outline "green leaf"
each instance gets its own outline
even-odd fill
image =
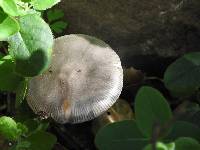
[[[28,132],[28,128],[23,124],[19,122],[18,124],[17,122],[17,128],[20,135],[24,134]]]
[[[57,33],[62,33],[65,28],[66,28],[68,24],[66,22],[62,21],[58,21],[50,25],[51,29]]]
[[[20,106],[24,99],[26,95],[27,89],[27,80],[25,80],[21,82],[20,83],[16,90],[16,107],[18,108]]]
[[[28,129],[28,135],[30,135],[36,132],[41,131],[46,131],[49,125],[49,122],[45,121],[41,121],[33,119],[28,119],[30,120],[27,120],[23,123],[28,127],[29,131]]]
[[[6,19],[8,15],[4,12],[3,11],[0,7],[0,23],[1,23]]]
[[[37,121],[32,119],[29,119],[27,120],[23,123],[27,126],[28,130],[28,135],[30,135],[35,132],[38,127],[39,123]]]
[[[5,91],[15,91],[18,86],[20,83],[20,82],[24,80],[24,79],[25,78],[21,77],[15,73],[14,72],[14,64],[10,56],[8,56],[10,55],[6,56],[0,59],[0,90]]]
[[[57,140],[55,136],[54,135],[47,132],[41,131],[37,131],[39,132],[34,133],[25,140],[31,143],[31,144],[29,148],[29,150],[51,150],[56,142]]]
[[[16,150],[25,150],[29,148],[31,144],[30,142],[26,141],[19,141],[16,146]]]
[[[31,0],[20,0],[23,2],[31,2]]]
[[[55,21],[62,18],[63,16],[64,18],[64,12],[62,10],[56,9],[51,10],[51,9],[47,11],[47,16],[49,24],[50,23],[53,21]]]
[[[0,6],[3,10],[5,12],[11,16],[18,16],[19,14],[16,3],[15,4],[15,0],[0,0]]]
[[[164,81],[165,85],[174,95],[181,96],[186,96],[191,94],[200,87],[200,77],[199,79],[200,73],[200,52],[196,52],[192,53],[189,53],[178,59],[168,67],[164,75]]]
[[[136,121],[141,131],[147,137],[151,137],[152,135],[152,130],[154,125],[157,124],[161,126],[165,125],[170,119],[172,117],[172,113],[170,109],[170,107],[166,100],[160,92],[153,88],[144,86],[146,87],[142,87],[138,92],[136,96],[135,103],[135,107]],[[169,130],[165,132],[167,132],[171,129],[166,129]]]
[[[0,117],[0,134],[2,135],[9,140],[17,140],[17,137],[18,139],[20,135],[24,134],[27,130],[27,128],[23,125],[19,123],[16,123],[13,119],[9,117],[3,116],[4,117]]]
[[[199,145],[198,141],[195,140],[191,138],[182,137],[184,138],[180,138],[175,141],[175,144],[176,150],[200,150],[200,143]]]
[[[109,124],[105,126],[98,131],[96,136],[95,139],[95,143],[98,149],[101,150],[128,150],[132,149],[136,150],[140,150],[145,147],[146,144],[148,144],[148,139],[143,137],[143,136],[140,132],[134,120],[125,120],[127,121],[122,121]]]
[[[172,128],[172,129],[169,134],[166,138],[167,139],[169,139],[173,141],[174,140],[180,137],[190,137],[195,139],[199,141],[200,141],[200,128],[197,126],[191,123],[182,121],[178,121],[176,122],[175,122]]]
[[[156,145],[156,150],[175,150],[175,143],[170,143],[166,144],[161,142],[157,142]],[[147,146],[146,146],[144,150],[152,150],[152,145],[150,144]]]
[[[33,5],[34,9],[39,10],[45,10],[52,7],[53,6],[60,2],[60,0],[32,0],[31,3]]]
[[[19,31],[19,25],[17,21],[13,18],[6,15],[4,12],[0,11],[0,17],[1,15],[0,22],[0,41],[4,41],[10,36],[14,34]]]
[[[41,120],[37,129],[39,131],[46,131],[47,130],[49,126],[49,122],[45,120],[42,121]]]
[[[19,18],[20,32],[9,38],[9,40],[10,46],[9,51],[11,55],[14,59],[16,64],[15,71],[20,74],[24,76],[34,76],[40,74],[47,69],[50,63],[53,43],[53,36],[49,27],[38,15],[34,14],[29,14],[31,15],[26,15]]]

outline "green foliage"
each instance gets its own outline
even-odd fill
[[[4,12],[11,16],[18,16],[19,14],[19,13],[16,2],[15,0],[0,0],[0,6],[3,10]]]
[[[0,135],[2,135],[7,139],[12,141],[16,141],[16,145],[14,145],[12,149],[22,150],[20,149],[25,148],[26,148],[29,150],[36,150],[40,149],[45,150],[51,150],[53,146],[56,142],[57,140],[55,136],[45,131],[48,126],[48,123],[45,123],[33,120],[28,120],[24,123],[23,124],[19,122],[18,123],[14,121],[15,120],[11,118],[6,116],[2,116],[4,117],[0,117]]]
[[[156,150],[175,150],[175,143],[171,143],[167,144],[161,142],[157,142],[156,145]],[[144,150],[153,150],[152,145],[153,144],[150,144],[146,146]]]
[[[51,150],[53,147],[57,140],[55,136],[54,135],[47,132],[41,131],[37,131],[39,132],[36,132],[31,135],[27,138],[26,139],[27,142],[31,143],[30,147],[27,149],[32,150]]]
[[[41,0],[43,1],[39,0],[32,0],[31,3],[33,5],[34,9],[39,10],[45,10],[52,7],[53,6],[59,2],[61,1],[59,0]]]
[[[14,72],[14,63],[9,55],[7,56],[6,56],[0,59],[0,90],[7,91],[15,91],[20,83],[25,79],[22,77],[21,77]]]
[[[47,11],[47,15],[48,23],[49,23],[52,30],[56,33],[62,33],[64,29],[68,26],[68,23],[65,21],[60,20],[64,17],[64,12],[62,10],[56,9],[51,9],[53,10],[49,10]]]
[[[174,150],[200,150],[200,143],[199,145],[198,141],[195,140],[191,138],[182,137],[184,138],[180,138],[175,141],[176,149]]]
[[[27,134],[31,134],[38,131],[46,131],[49,126],[49,122],[47,121],[40,121],[36,119],[29,119],[24,122],[24,123],[29,129],[29,133]]]
[[[21,141],[19,142],[18,143],[18,144],[10,150],[23,150],[21,149],[25,150],[28,149],[31,145],[31,143],[27,141]]]
[[[15,18],[9,16],[0,10],[1,21],[0,22],[0,41],[6,40],[8,37],[18,32],[19,30],[19,25]]]
[[[32,1],[27,0],[23,1],[19,0],[0,0],[0,40],[8,40],[9,44],[9,51],[14,60],[16,65],[15,70],[17,73],[23,76],[34,76],[40,74],[48,68],[51,58],[51,52],[53,44],[53,36],[51,32],[50,28],[43,20],[40,16],[40,12],[37,12],[37,10],[43,10],[51,7],[59,2],[59,0],[46,0],[42,1],[38,0],[30,0]]]
[[[20,82],[16,90],[16,108],[20,106],[24,99],[26,95],[27,87],[27,83],[28,85],[27,80],[22,80],[24,81]]]
[[[53,23],[50,25],[50,26],[53,31],[57,33],[62,33],[65,28],[66,28],[68,24],[66,22],[62,21],[58,21]]]
[[[135,101],[135,107],[136,119],[138,126],[142,132],[146,137],[150,137],[152,136],[153,128],[156,125],[162,126],[166,124],[172,117],[172,113],[169,106],[167,102],[160,92],[150,87],[142,87],[137,94]]]
[[[0,135],[2,135],[9,140],[16,140],[23,134],[27,132],[27,128],[22,124],[20,123],[16,123],[13,119],[9,117],[3,116],[4,117],[0,117]]]
[[[200,77],[199,79],[200,73],[200,52],[196,52],[192,53],[189,53],[178,59],[168,67],[164,75],[164,82],[167,88],[175,95],[182,96],[186,95],[186,96],[190,95],[196,91],[200,86]]]
[[[8,47],[9,51],[5,54],[0,53],[0,91],[7,91],[16,93],[16,102],[17,114],[20,113],[22,105],[21,104],[26,94],[28,77],[32,77],[42,73],[47,69],[51,61],[51,55],[53,44],[53,36],[51,30],[49,26],[41,17],[41,12],[36,10],[44,10],[51,7],[59,2],[59,0],[0,0],[0,49],[3,49],[3,52],[7,52],[7,45],[3,43],[8,42]],[[40,149],[47,150],[51,150],[56,142],[56,137],[53,135],[45,131],[48,127],[50,123],[46,122],[40,121],[36,119],[29,119],[31,118],[27,110],[24,109],[23,115],[19,114],[20,117],[15,116],[17,121],[11,118],[6,116],[0,117],[0,135],[6,139],[13,142],[14,146],[10,149],[17,150],[36,150]]]
[[[135,105],[136,121],[130,120],[112,123],[105,126],[99,130],[97,134],[95,139],[95,143],[99,150],[105,150],[122,149],[127,150],[131,149],[138,150],[153,150],[152,142],[153,138],[156,143],[156,150],[181,150],[181,144],[178,139],[181,137],[194,138],[191,140],[196,140],[200,141],[200,128],[193,124],[188,122],[178,121],[172,124],[173,116],[170,108],[166,100],[159,91],[155,89],[150,87],[144,86],[137,93],[135,101]],[[186,147],[192,147],[196,148],[196,145],[188,140],[186,143]],[[187,146],[187,142],[190,144]]]
[[[43,73],[48,68],[51,61],[51,55],[53,43],[53,37],[51,29],[56,33],[61,33],[67,27],[68,23],[62,20],[64,16],[63,10],[54,9],[47,11],[47,18],[49,25],[41,18],[41,10],[45,10],[57,4],[61,0],[0,0],[0,41],[7,41],[9,44],[9,53],[4,54],[0,53],[0,91],[16,92],[16,107],[19,112],[26,94],[28,77],[32,77]],[[200,150],[200,128],[194,120],[200,118],[192,114],[185,120],[190,122],[180,121],[173,122],[177,116],[173,116],[171,110],[167,101],[160,92],[153,88],[145,86],[140,89],[137,94],[135,100],[135,108],[136,120],[129,120],[112,123],[105,126],[98,131],[95,140],[96,147],[100,150],[128,150],[132,149],[137,150],[152,150],[153,144],[155,144],[157,150]],[[45,130],[49,127],[49,122],[40,121],[32,118],[28,115],[28,111],[24,109],[24,119],[22,115],[18,118],[13,119],[6,116],[0,117],[0,134],[8,140],[13,141],[14,145],[11,149],[18,150],[51,150],[56,142],[56,137]],[[198,91],[200,87],[200,52],[196,52],[185,55],[177,60],[168,67],[164,75],[164,80],[165,86],[169,89],[171,93],[180,98],[187,96],[188,97]],[[189,112],[200,112],[199,105],[193,108]],[[2,43],[0,44],[1,49]]]
[[[62,19],[64,16],[64,12],[62,10],[56,9],[51,9],[47,11],[47,18],[49,23],[50,21],[50,23],[57,20]]]
[[[191,123],[182,121],[176,121],[173,125],[172,129],[168,136],[165,138],[168,139],[175,140],[180,137],[190,137],[195,139],[199,141],[200,141],[200,128],[197,126]]]
[[[148,143],[148,139],[144,137],[138,128],[135,121],[133,120],[125,120],[127,121],[123,121],[110,124],[100,129],[97,134],[95,139],[95,143],[99,150],[130,150],[130,148],[134,149],[135,150],[140,150]]]
[[[9,38],[10,48],[9,47],[9,52],[14,59],[16,64],[16,66],[15,71],[20,74],[24,76],[34,76],[40,74],[48,68],[50,62],[53,43],[53,37],[51,31],[49,27],[38,15],[34,14],[30,14],[19,18],[20,32],[17,34]]]

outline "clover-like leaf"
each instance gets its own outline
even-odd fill
[[[0,118],[0,134],[2,135],[9,140],[17,140],[17,138],[26,132],[27,132],[27,128],[22,124],[20,123],[16,123],[12,118],[5,116],[1,117]]]
[[[19,141],[15,147],[14,146],[13,150],[24,150],[29,149],[29,148],[31,144],[30,142],[26,141]],[[11,148],[11,150],[12,150],[12,149]]]
[[[148,142],[149,139],[148,139],[144,137],[143,136],[137,126],[134,120],[126,120],[122,121],[109,124],[101,128],[97,133],[95,139],[95,143],[98,149],[101,150],[128,150],[132,149],[137,150],[142,150]]]
[[[57,33],[62,33],[65,28],[66,28],[68,24],[66,22],[62,21],[58,21],[50,25],[51,29]]]
[[[52,23],[50,22],[55,21],[62,18],[63,16],[64,18],[64,12],[62,10],[56,9],[51,9],[47,11],[47,18],[49,23]]]
[[[172,117],[172,113],[169,105],[166,100],[160,92],[153,88],[144,86],[146,87],[142,87],[138,92],[136,96],[135,103],[136,123],[137,121],[138,126],[143,134],[147,137],[151,137],[152,135],[154,125],[164,126],[170,119]],[[170,129],[171,128],[167,129],[166,133],[170,130]]]
[[[170,143],[166,144],[161,142],[157,142],[156,145],[156,150],[175,150],[175,143]],[[144,150],[153,150],[152,145],[153,144],[148,144],[150,145],[146,146]]]
[[[0,0],[0,6],[3,10],[5,12],[11,16],[18,16],[19,14],[17,7],[17,5],[15,1],[16,0]]]
[[[0,41],[6,41],[8,37],[14,34],[19,31],[19,25],[17,21],[15,21],[17,20],[9,16],[0,10]]]
[[[26,15],[19,18],[20,31],[16,34],[9,38],[9,45],[10,43],[9,51],[10,55],[14,58],[16,66],[15,67],[15,71],[20,74],[24,76],[34,76],[40,74],[47,69],[50,63],[53,43],[53,36],[51,32],[50,27],[46,24],[42,18],[36,14],[28,14],[30,15]]]
[[[177,121],[173,124],[172,129],[169,134],[166,138],[166,139],[171,140],[175,140],[180,137],[190,137],[195,139],[199,141],[200,141],[200,128],[194,124],[188,122],[182,121]]]
[[[200,86],[200,52],[195,52],[187,54],[186,54],[182,57],[178,59],[168,67],[164,75],[164,82],[166,87],[176,96],[186,96],[191,94],[197,90]]]
[[[51,150],[56,142],[57,141],[56,137],[52,134],[47,132],[41,131],[37,131],[39,132],[36,132],[30,135],[26,140],[26,141],[31,143],[30,147],[29,145],[29,150]]]
[[[14,72],[14,67],[15,67],[14,63],[9,55],[7,56],[6,56],[0,59],[0,90],[5,91],[15,91],[20,83],[21,82],[25,79],[24,78],[18,75]]]
[[[32,0],[31,3],[33,5],[34,9],[39,10],[45,10],[52,7],[53,6],[60,2],[60,0]]]
[[[180,138],[175,141],[175,145],[176,149],[174,150],[200,150],[200,143],[194,139],[187,137],[182,137]]]

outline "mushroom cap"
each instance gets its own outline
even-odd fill
[[[123,72],[120,60],[118,56],[111,48],[111,47],[104,42],[94,37],[81,34],[73,34],[60,37],[55,40],[52,57],[52,62],[48,70],[41,75],[35,77],[30,80],[27,97],[28,104],[37,115],[41,112],[45,113],[48,117],[52,117],[56,121],[60,123],[78,123],[90,120],[102,114],[114,104],[118,98],[121,92],[123,84]]]

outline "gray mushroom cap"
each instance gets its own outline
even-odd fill
[[[118,98],[121,92],[123,84],[123,72],[120,60],[117,54],[104,42],[94,37],[80,34],[73,34],[60,37],[55,40],[52,57],[52,62],[48,71],[30,80],[27,98],[28,103],[35,113],[44,112],[48,117],[52,117],[56,121],[60,123],[78,123],[90,120],[100,115],[112,106]]]

